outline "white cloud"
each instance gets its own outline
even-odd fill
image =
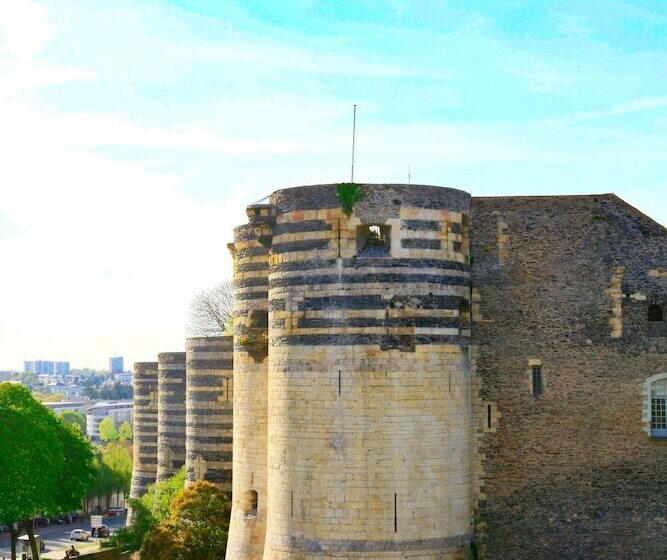
[[[26,62],[32,59],[42,48],[46,42],[50,40],[54,33],[54,26],[48,21],[46,12],[43,7],[29,0],[12,1],[11,0],[0,3],[0,60],[5,57],[22,62]]]

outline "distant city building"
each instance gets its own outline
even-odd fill
[[[118,373],[114,375],[114,380],[123,383],[127,384],[131,384],[132,382],[132,372],[121,372],[123,373]]]
[[[10,371],[0,371],[0,382],[7,381],[9,381],[12,377],[14,372]]]
[[[87,425],[87,436],[94,442],[100,442],[99,431],[99,425],[102,420],[107,417],[111,417],[114,421],[117,428],[126,421],[133,423],[133,401],[119,401],[115,402],[99,402],[88,408],[86,415]]]
[[[32,373],[40,375],[55,375],[64,376],[69,374],[70,368],[70,362],[59,362],[40,360],[29,361],[25,360],[23,371],[27,373]]]
[[[109,358],[109,370],[111,374],[123,373],[124,369],[124,360],[122,356],[117,357],[113,357]]]
[[[41,404],[51,410],[56,414],[60,414],[65,411],[74,411],[86,415],[88,409],[92,407],[92,403],[83,401],[62,401],[60,402],[42,402]]]
[[[69,375],[70,369],[70,363],[68,362],[55,362],[55,369],[54,373],[59,376],[63,377]]]

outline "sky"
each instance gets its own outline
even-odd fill
[[[156,359],[157,352],[183,350],[188,306],[193,294],[231,276],[231,260],[226,246],[235,226],[245,222],[244,207],[281,187],[349,180],[352,105],[357,103],[356,182],[407,182],[409,168],[412,182],[462,188],[474,196],[615,193],[659,222],[667,224],[667,3],[660,1],[372,1],[262,0],[228,1],[0,1],[0,369],[21,369],[23,359],[69,360],[73,367],[106,368],[109,355],[122,354],[127,363]]]

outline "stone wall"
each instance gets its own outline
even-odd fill
[[[257,549],[239,547],[238,542],[249,538],[249,527],[266,518],[265,559],[354,558],[462,558],[472,533],[470,376],[468,364],[469,312],[468,227],[469,195],[457,190],[401,185],[362,185],[362,197],[349,218],[341,211],[334,184],[283,190],[272,194],[268,208],[250,208],[250,228],[236,228],[236,292],[240,295],[235,342],[234,505],[228,559],[262,558]],[[248,378],[246,369],[239,372],[243,335],[252,349],[259,332],[251,330],[245,299],[267,288],[265,269],[258,255],[259,246],[270,248],[268,279],[268,408],[257,410],[265,390],[260,377],[251,377],[252,387],[242,388]],[[268,410],[268,456],[261,458],[268,467],[268,486],[252,487],[249,464],[258,478],[263,424],[251,426],[249,420],[266,422],[264,412]],[[253,489],[259,492],[259,510],[241,517],[244,494]],[[257,227],[256,215],[263,209],[272,227]],[[369,224],[377,228],[379,239],[367,245]],[[258,257],[255,263],[248,261],[249,249]]]
[[[157,452],[158,394],[158,362],[139,362],[134,364],[133,386],[134,394],[133,453],[133,468],[130,494],[130,498],[139,498],[145,493],[149,484],[155,482],[157,473]]]
[[[272,209],[267,204],[248,208],[249,224],[235,228],[235,242],[230,248],[234,257],[235,306],[234,311],[234,358],[233,473],[232,510],[226,557],[230,559],[261,560],[263,556],[267,516],[267,446],[268,306],[268,260],[271,235]]]
[[[667,442],[649,439],[645,429],[643,383],[648,377],[667,370],[666,322],[647,322],[649,303],[667,304],[667,285],[660,271],[667,267],[666,230],[613,195],[569,197],[513,197],[472,199],[473,307],[473,363],[479,394],[474,406],[480,444],[476,470],[481,479],[476,532],[486,559],[636,558],[657,559],[667,557]],[[533,366],[541,371],[543,393],[533,395]]]
[[[223,491],[230,495],[232,490],[232,425],[233,403],[233,342],[231,336],[189,338],[186,341],[186,486],[197,480],[204,480],[215,484]]]
[[[186,393],[186,352],[167,352],[158,354],[158,450],[157,481],[161,481],[169,477],[185,463]]]

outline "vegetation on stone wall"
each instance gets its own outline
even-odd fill
[[[353,183],[339,183],[336,188],[337,196],[341,207],[346,216],[351,216],[355,203],[362,199],[362,194],[360,185]]]
[[[149,485],[148,491],[142,498],[129,501],[133,512],[132,526],[121,530],[111,539],[108,546],[116,546],[122,551],[140,551],[141,560],[165,559],[180,560],[196,558],[209,559],[224,558],[231,508],[229,500],[219,489],[209,482],[199,481],[184,489],[186,472],[184,467],[167,480]]]

